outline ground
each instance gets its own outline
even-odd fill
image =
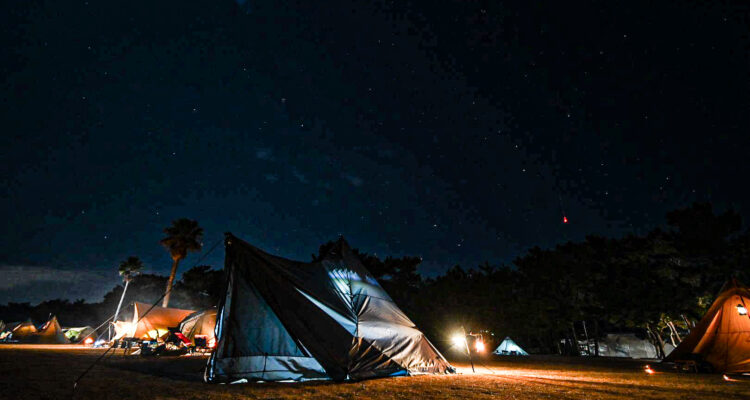
[[[204,384],[201,379],[206,359],[202,357],[184,357],[149,359],[133,356],[127,357],[117,353],[106,357],[81,381],[77,390],[73,393],[73,382],[103,351],[71,346],[28,346],[0,345],[0,399],[63,399],[181,399],[354,399],[512,399],[516,400],[539,399],[750,399],[750,380],[725,381],[721,375],[680,373],[655,365],[656,373],[652,375],[644,373],[644,361],[567,358],[534,356],[513,358],[487,358],[477,364],[475,374],[464,360],[452,360],[460,373],[455,375],[405,377],[369,380],[351,383],[309,383],[293,384],[255,383],[231,385]]]

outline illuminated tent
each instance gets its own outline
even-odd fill
[[[114,339],[129,338],[147,338],[156,339],[164,336],[168,334],[168,328],[176,328],[185,317],[195,312],[194,310],[189,310],[156,306],[145,303],[137,302],[133,302],[133,317],[131,321],[118,321],[113,324],[115,329],[115,335]]]
[[[398,307],[352,252],[344,240],[340,239],[321,261],[309,263],[292,261],[268,254],[227,233],[225,244],[225,270],[227,277],[226,295],[219,307],[216,330],[218,344],[207,365],[205,379],[209,382],[229,382],[241,379],[270,381],[323,379],[342,380],[429,373],[445,373],[455,371],[407,316]]]
[[[63,329],[65,337],[73,343],[81,343],[87,338],[96,339],[96,331],[90,326],[85,326],[83,327],[77,327],[67,328]]]
[[[194,342],[196,336],[201,337],[205,337],[207,345],[208,344],[210,348],[215,342],[215,336],[214,331],[216,323],[217,309],[211,309],[194,313],[185,318],[179,325],[179,331],[188,339],[192,342]]]
[[[32,340],[33,335],[37,333],[37,329],[31,320],[17,324],[11,331],[10,340],[14,341],[25,342]]]
[[[65,336],[56,316],[54,316],[46,322],[38,332],[32,334],[30,338],[33,343],[44,344],[64,344],[69,343],[68,339]]]
[[[493,354],[498,355],[520,355],[527,356],[528,354],[509,337],[506,337],[500,344],[493,352]]]
[[[726,372],[733,373],[750,372],[750,314],[748,307],[750,307],[750,289],[739,284],[736,280],[732,279],[724,285],[719,295],[699,323],[693,328],[688,336],[663,360],[673,362],[677,361],[698,359],[710,363],[716,372]]]

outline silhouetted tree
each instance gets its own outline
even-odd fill
[[[159,242],[168,250],[173,261],[171,270],[166,287],[162,306],[167,307],[169,303],[172,286],[176,275],[179,262],[186,257],[188,252],[200,251],[202,247],[202,242],[203,230],[196,221],[185,218],[181,218],[172,222],[172,225],[164,229],[164,234],[168,235]]]

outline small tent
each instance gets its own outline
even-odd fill
[[[194,343],[196,336],[205,338],[208,346],[213,347],[215,343],[215,336],[214,331],[216,323],[217,309],[210,309],[191,314],[182,321],[179,326],[179,331],[189,340]]]
[[[96,331],[90,326],[85,326],[83,327],[75,327],[67,328],[63,329],[65,335],[71,343],[82,343],[88,338],[96,339]]]
[[[718,296],[702,319],[691,331],[687,337],[665,358],[665,362],[700,359],[711,364],[716,372],[739,373],[750,372],[750,308],[750,290],[733,279],[724,285]]]
[[[54,316],[44,324],[36,333],[31,335],[31,340],[33,343],[46,344],[65,344],[69,343],[68,339],[65,336],[56,316]]]
[[[409,318],[402,312],[343,240],[339,240],[320,261],[309,263],[293,261],[271,255],[227,233],[225,244],[225,272],[227,276],[226,294],[219,307],[216,329],[218,342],[206,368],[205,380],[209,382],[230,382],[242,379],[271,381],[324,379],[343,380],[429,373],[445,373],[455,371]]]
[[[506,337],[500,344],[493,352],[493,354],[498,355],[519,355],[526,356],[529,354],[515,343],[510,337]]]
[[[155,306],[145,303],[137,302],[133,302],[133,318],[129,321],[117,321],[114,323],[115,333],[114,339],[129,338],[148,338],[155,339],[160,338],[168,334],[168,329],[177,327],[184,318],[196,311],[190,310]]]

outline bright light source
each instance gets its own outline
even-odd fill
[[[730,381],[730,379],[727,375],[723,375],[723,379],[726,381]]]
[[[566,224],[569,222],[568,218],[565,216],[563,216],[563,223]]]
[[[737,308],[739,315],[747,315],[747,310],[742,304],[738,304],[737,307]]]
[[[644,368],[644,371],[648,374],[654,374],[655,371],[648,365],[647,364]]]
[[[476,340],[475,343],[475,348],[477,352],[484,352],[485,348],[485,347],[484,343],[480,340]]]
[[[451,339],[454,346],[465,346],[466,342],[466,340],[465,336],[461,335],[456,335],[451,338]]]
[[[88,337],[84,340],[84,344],[87,345],[92,345],[94,341],[94,339],[90,337]]]

